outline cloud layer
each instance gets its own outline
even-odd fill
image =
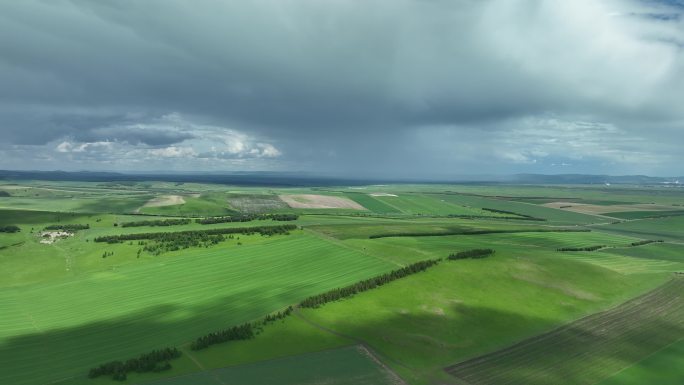
[[[567,2],[548,0],[371,0],[367,1],[261,0],[238,2],[208,0],[28,1],[0,3],[0,168],[151,170],[306,170],[368,176],[446,176],[472,173],[565,172],[678,174],[683,155],[677,144],[684,142],[684,33],[683,6],[675,1],[583,0]]]

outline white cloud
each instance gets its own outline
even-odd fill
[[[55,151],[62,153],[81,153],[97,151],[107,151],[112,148],[113,144],[112,142],[102,141],[91,142],[81,143],[75,143],[64,140],[55,147]]]
[[[533,163],[546,159],[587,160],[622,164],[628,167],[646,164],[656,164],[668,161],[668,155],[651,150],[649,146],[644,146],[645,141],[643,137],[619,128],[613,124],[583,120],[569,120],[556,117],[528,117],[507,122],[504,129],[495,132],[492,140],[495,148],[499,149],[498,156],[502,159],[520,163]],[[567,162],[559,162],[565,166]]]
[[[184,147],[170,146],[170,147],[151,149],[148,150],[148,153],[154,156],[160,157],[171,158],[186,158],[195,157],[196,153],[193,148],[189,147]]]
[[[108,165],[116,164],[121,167],[145,165],[159,167],[172,160],[184,160],[176,166],[186,169],[219,169],[223,167],[230,168],[238,165],[242,168],[261,167],[273,168],[273,164],[267,164],[263,161],[279,158],[283,153],[272,144],[240,131],[220,126],[200,124],[188,119],[177,113],[172,113],[156,118],[135,122],[119,123],[93,129],[82,137],[94,138],[91,142],[69,137],[60,139],[51,143],[52,154],[51,161],[68,160],[75,163],[82,162],[97,169],[97,164]],[[33,145],[34,158],[39,159],[38,153],[44,150],[43,146]],[[165,145],[155,145],[150,143],[165,143],[178,140],[179,144]],[[99,140],[98,135],[104,135],[103,140]],[[211,164],[207,163],[209,159],[214,160]],[[163,138],[154,138],[158,134]]]

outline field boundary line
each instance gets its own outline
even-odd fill
[[[641,295],[632,298],[609,309],[597,312],[567,323],[551,330],[528,338],[502,348],[483,354],[469,358],[443,368],[445,372],[458,379],[462,379],[461,375],[468,378],[473,376],[478,377],[477,373],[479,365],[486,365],[488,361],[495,364],[499,361],[508,359],[506,357],[517,353],[533,344],[558,334],[566,330],[577,328],[581,335],[590,335],[591,330],[586,330],[579,324],[585,324],[589,322],[600,325],[605,325],[615,321],[616,317],[622,318],[617,324],[626,324],[631,321],[626,320],[625,314],[621,314],[620,308],[631,313],[644,311],[641,305],[656,300],[656,306],[653,310],[657,310],[655,317],[666,311],[670,305],[675,304],[679,297],[671,298],[657,298],[658,295],[665,291],[671,291],[681,287],[684,281],[673,274],[670,279],[653,289]],[[653,352],[632,362],[628,367],[640,362],[664,348],[682,340],[681,338],[669,343],[664,347],[659,347]],[[491,374],[478,378],[485,383],[493,379]],[[599,381],[609,378],[625,368],[624,367],[612,374],[604,375]],[[677,305],[673,311],[681,311],[682,305]],[[646,317],[640,321],[651,322],[652,318]],[[587,352],[577,352],[581,356],[587,355]],[[607,342],[603,341],[599,347],[604,346]],[[551,346],[558,344],[560,342],[553,342]],[[540,376],[541,372],[533,375]],[[515,363],[515,359],[508,364]]]
[[[191,353],[182,346],[178,349],[188,356],[189,359],[193,361],[201,371],[205,371],[207,370]]]
[[[352,251],[358,252],[371,257],[391,264],[400,267],[406,266],[394,261],[378,256],[370,253],[364,250],[360,250],[351,246],[346,244],[342,241],[326,234],[317,231],[309,228],[304,228],[304,231],[310,234],[328,242],[334,244]]]
[[[640,300],[642,300],[656,291],[678,279],[678,278],[674,276],[660,285],[642,294],[627,300],[614,306],[567,322],[559,326],[553,328],[549,330],[521,340],[490,352],[474,356],[444,367],[444,371],[448,371],[467,362],[476,360],[480,361],[485,359],[490,356],[496,355],[505,350],[509,350],[521,347],[527,343],[534,340],[540,340],[548,337],[553,334],[566,328],[573,324],[587,320],[600,314],[605,315],[624,305],[632,305]]]
[[[413,370],[405,364],[395,359],[389,357],[376,351],[369,345],[367,341],[359,338],[339,332],[325,326],[319,324],[305,317],[298,308],[294,308],[293,314],[308,324],[318,329],[340,337],[348,339],[357,343],[357,344],[362,346],[375,355],[379,358],[381,357],[388,361],[393,363],[405,369],[413,371]]]

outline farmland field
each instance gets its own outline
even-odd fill
[[[75,375],[108,358],[125,357],[165,345],[182,343],[221,326],[241,323],[286,306],[299,298],[385,271],[391,267],[388,263],[304,234],[293,234],[282,240],[274,239],[251,245],[231,245],[206,251],[192,250],[140,265],[131,264],[73,278],[37,284],[26,287],[5,289],[0,292],[0,303],[5,311],[0,317],[2,343],[0,349],[1,362],[16,369],[13,373],[1,372],[0,382],[17,384],[41,382],[53,378]],[[35,357],[50,357],[51,366],[44,366],[42,371],[29,370]]]
[[[684,340],[679,340],[637,363],[636,364],[621,371],[604,381],[600,382],[601,385],[636,385],[643,384],[676,385],[681,384],[682,378],[684,378],[684,366],[681,365],[681,357],[684,356]]]
[[[338,349],[300,355],[257,363],[212,370],[150,383],[152,385],[192,385],[197,384],[222,385],[228,382],[232,384],[247,385],[258,385],[272,383],[288,385],[317,385],[321,384],[338,385],[399,385],[403,383],[394,373],[378,365],[367,350],[360,346],[353,346]]]
[[[684,286],[684,278],[675,278],[657,289],[610,310],[584,318],[548,333],[523,341],[508,348],[463,362],[445,369],[452,375],[469,383],[488,384],[513,383],[538,384],[566,384],[595,383],[611,375],[633,362],[639,361],[684,338]]]
[[[682,217],[674,216],[653,218],[635,213],[622,219],[567,211],[542,204],[563,200],[598,205],[684,205],[684,198],[668,190],[652,199],[639,188],[624,188],[614,197],[595,187],[432,185],[398,185],[341,187],[241,187],[194,183],[126,182],[121,183],[10,181],[0,185],[8,194],[0,199],[0,241],[0,384],[113,385],[112,377],[87,378],[89,368],[115,360],[126,360],[155,349],[177,347],[182,354],[163,371],[128,373],[126,383],[168,385],[196,383],[250,385],[276,381],[285,384],[459,384],[457,377],[466,376],[470,384],[490,383],[494,364],[481,358],[499,355],[518,346],[531,346],[527,354],[536,365],[501,364],[510,383],[532,383],[558,378],[602,380],[608,384],[661,377],[674,384],[681,374],[675,370],[653,378],[655,368],[680,363],[682,313],[679,306],[684,256]],[[564,346],[581,349],[584,334],[557,332],[586,327],[591,319],[614,319],[624,309],[637,309],[644,315],[633,319],[630,334],[609,333],[597,340],[596,354],[567,360],[567,366],[548,365],[536,356],[541,350],[529,342],[554,333]],[[313,308],[300,306],[304,299],[430,260],[436,265]],[[192,350],[197,337],[245,323],[259,325],[251,338],[218,343],[201,350]],[[446,257],[475,249],[492,250],[486,258],[450,260]],[[287,316],[261,324],[264,318],[293,306]],[[655,298],[656,311],[648,312],[646,298]],[[476,359],[488,364],[461,366]],[[590,369],[598,362],[603,370]]]

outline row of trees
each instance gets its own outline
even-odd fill
[[[242,214],[238,215],[215,217],[211,217],[199,219],[196,219],[196,223],[203,224],[203,225],[210,224],[224,223],[237,222],[247,222],[255,220],[262,220],[285,221],[293,221],[298,219],[298,214]]]
[[[14,225],[3,225],[5,226],[0,226],[0,233],[15,233],[20,232],[20,228],[18,226]]]
[[[292,224],[286,225],[265,226],[247,227],[242,227],[187,231],[173,232],[143,233],[102,236],[94,238],[94,242],[118,243],[126,241],[145,240],[153,240],[161,242],[174,242],[178,239],[182,239],[186,237],[215,235],[224,234],[259,234],[267,236],[281,234],[287,234],[291,231],[297,229],[297,225]]]
[[[662,240],[641,240],[643,241],[638,241],[630,243],[631,248],[632,247],[644,245],[654,243],[660,243],[665,242]]]
[[[369,236],[370,239],[373,239],[389,237],[409,237],[432,236],[464,235],[478,235],[487,234],[510,233],[524,233],[531,232],[529,233],[559,232],[590,232],[590,229],[573,228],[571,229],[557,229],[512,229],[508,230],[502,229],[485,229],[481,230],[467,229],[455,229],[444,231],[420,232],[408,232],[388,233],[374,234]]]
[[[186,225],[191,222],[190,219],[183,218],[185,219],[175,219],[153,220],[147,220],[128,222],[124,222],[119,225],[122,227],[130,227],[153,226],[165,226]]]
[[[189,233],[184,233],[172,238],[165,238],[151,243],[143,242],[144,246],[142,250],[150,253],[154,255],[159,255],[164,252],[175,251],[195,247],[209,247],[224,241],[227,237],[221,234],[213,235],[200,232],[193,232]],[[232,234],[228,238],[233,239]]]
[[[262,321],[264,325],[280,320],[281,320],[289,316],[294,310],[293,306],[289,306],[288,308],[283,311],[280,311],[276,313],[267,315]]]
[[[213,332],[198,338],[191,343],[191,350],[199,350],[207,348],[212,345],[237,340],[244,340],[253,338],[261,331],[263,327],[271,323],[284,319],[292,314],[294,308],[290,305],[286,310],[268,315],[261,320],[253,323],[247,323],[226,329]]]
[[[513,215],[521,218],[516,218],[518,219],[522,219],[536,221],[545,221],[547,220],[543,218],[539,218],[524,214],[518,213],[511,211],[497,209],[489,208],[482,208],[482,210],[501,214]]]
[[[308,297],[298,305],[303,308],[316,308],[326,303],[335,301],[347,297],[352,296],[358,293],[370,290],[378,287],[393,281],[425,270],[439,263],[439,260],[423,260],[385,274],[378,276],[341,288],[337,288],[324,293]]]
[[[190,344],[191,350],[199,350],[204,349],[212,345],[229,341],[238,340],[245,340],[254,338],[255,334],[255,326],[251,323],[247,323],[240,325],[210,333],[204,336],[198,338]]]
[[[124,361],[112,361],[90,369],[88,376],[90,378],[98,378],[96,377],[111,375],[113,380],[122,381],[126,380],[128,372],[136,372],[140,373],[147,372],[157,372],[172,369],[169,361],[177,358],[181,356],[181,352],[175,347],[171,348],[168,347],[160,350],[154,350],[148,353],[142,354],[138,357]]]
[[[564,247],[556,249],[558,251],[564,252],[571,251],[595,251],[606,247],[606,245],[593,245],[595,246],[577,247]]]
[[[52,231],[58,230],[74,232],[80,230],[85,230],[90,228],[89,224],[54,224],[46,227],[45,226],[45,230],[54,230]]]
[[[488,249],[473,249],[459,252],[450,254],[448,257],[449,260],[470,259],[478,259],[487,257],[493,254],[495,251],[492,249],[486,248]]]

